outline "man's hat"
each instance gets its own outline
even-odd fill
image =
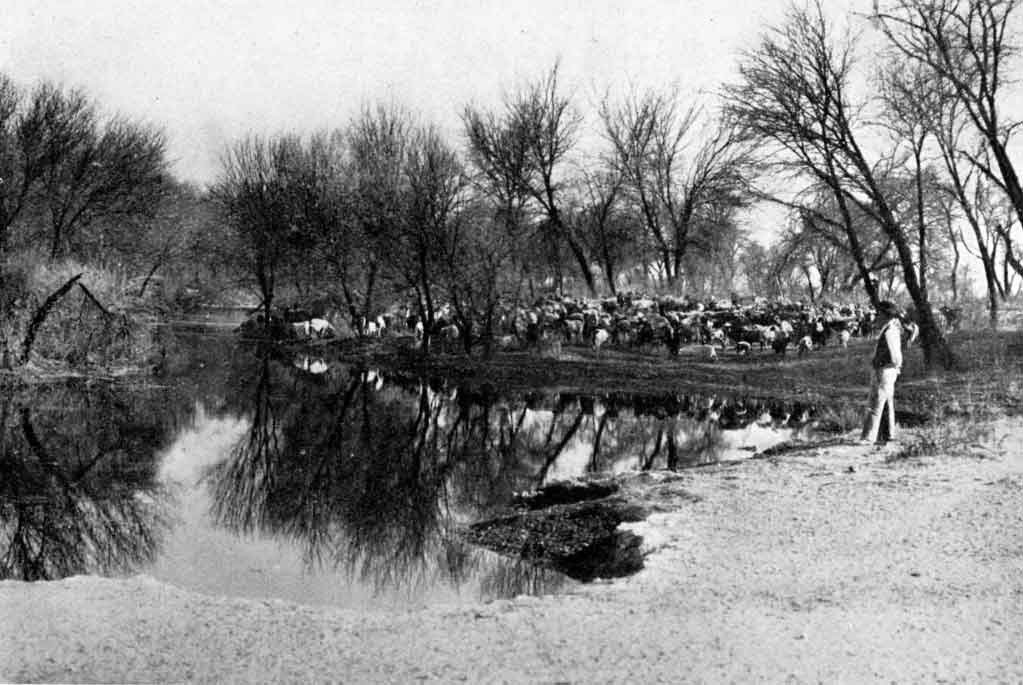
[[[879,303],[877,310],[878,313],[889,317],[899,317],[901,314],[900,308],[894,302],[886,300]]]

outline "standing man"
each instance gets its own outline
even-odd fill
[[[882,418],[886,420],[887,435],[889,440],[895,440],[894,388],[896,380],[901,371],[903,359],[902,354],[900,313],[896,304],[890,301],[883,301],[878,305],[877,320],[880,328],[872,361],[873,375],[869,403],[860,442],[864,444],[874,444],[878,439]]]

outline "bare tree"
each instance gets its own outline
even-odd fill
[[[544,78],[529,85],[518,94],[506,98],[503,113],[486,112],[470,106],[466,107],[462,117],[474,165],[485,176],[513,193],[529,198],[530,204],[543,219],[539,225],[555,255],[562,244],[567,246],[586,285],[592,293],[596,291],[596,284],[589,266],[590,260],[582,243],[565,220],[567,184],[564,170],[566,158],[576,144],[582,119],[573,106],[570,97],[562,94],[559,87],[558,64]]]
[[[936,187],[931,170],[925,168],[928,142],[932,137],[933,129],[930,123],[936,112],[945,102],[934,88],[929,74],[914,64],[898,59],[891,59],[884,65],[878,78],[881,93],[882,109],[881,123],[890,131],[893,174],[905,173],[911,180],[912,190],[909,203],[912,217],[903,215],[902,225],[914,225],[918,286],[924,298],[928,299],[928,272],[930,225],[927,216],[926,187]],[[931,183],[927,183],[929,174]]]
[[[612,167],[621,176],[653,242],[666,280],[674,284],[681,276],[680,269],[690,248],[707,245],[707,237],[697,229],[708,224],[699,220],[701,212],[708,205],[725,203],[740,204],[745,183],[743,176],[746,160],[746,152],[734,127],[722,123],[713,128],[702,124],[704,113],[696,104],[683,107],[678,89],[663,93],[651,91],[639,96],[633,96],[617,107],[606,100],[599,107],[605,135],[612,148]]]
[[[117,116],[101,126],[95,119],[92,107],[78,93],[62,94],[67,112],[78,112],[76,143],[64,158],[51,165],[44,174],[39,187],[39,204],[44,207],[49,227],[50,256],[55,259],[66,252],[76,231],[87,227],[97,219],[115,220],[154,216],[169,190],[164,134],[159,130]]]
[[[350,184],[348,192],[348,215],[354,223],[354,234],[362,240],[366,248],[346,253],[345,277],[342,283],[353,321],[373,314],[385,261],[382,255],[389,255],[389,244],[397,233],[397,228],[404,219],[407,178],[406,165],[414,133],[414,126],[411,114],[400,106],[380,104],[374,108],[366,107],[349,127],[347,137]]]
[[[573,231],[586,246],[587,251],[599,265],[611,294],[616,293],[616,275],[629,258],[636,256],[642,223],[640,219],[623,200],[624,181],[620,173],[612,169],[593,172],[582,171],[578,196],[568,212]]]
[[[464,248],[457,239],[461,233],[454,230],[457,211],[464,198],[466,180],[461,163],[453,149],[445,143],[434,127],[424,127],[414,132],[405,164],[404,216],[392,226],[393,230],[388,233],[393,265],[399,272],[402,284],[415,291],[418,309],[425,322],[424,351],[429,351],[430,335],[436,325],[436,312],[439,306],[437,288],[441,278],[439,262],[452,263],[450,255]],[[472,311],[463,307],[459,312],[462,323],[461,332],[466,353],[472,349]],[[463,301],[457,294],[457,286],[453,306],[460,307]]]
[[[89,232],[88,241],[82,241],[76,250],[90,260],[108,267],[116,265],[124,266],[139,279],[136,295],[142,297],[161,272],[179,274],[183,280],[191,278],[193,283],[197,281],[196,270],[208,267],[214,275],[221,265],[219,259],[211,259],[210,255],[224,252],[216,246],[222,236],[216,211],[205,192],[192,185],[179,182],[168,182],[163,192],[164,197],[157,207],[146,212],[146,216],[129,216],[118,219],[110,217],[99,218]]]
[[[1020,122],[1005,119],[1002,112],[1002,89],[1008,82],[1007,69],[1018,48],[1008,42],[1009,24],[1018,5],[1017,0],[875,0],[873,17],[892,45],[909,59],[924,66],[954,94],[977,132],[986,143],[995,164],[989,164],[978,155],[970,158],[983,173],[996,182],[1010,198],[1018,219],[1023,225],[1023,188],[1008,149],[1013,134]]]
[[[943,101],[934,107],[928,121],[945,174],[939,187],[949,200],[953,201],[959,210],[955,212],[948,206],[944,212],[944,219],[958,261],[958,247],[966,244],[961,233],[952,227],[960,215],[970,228],[975,249],[974,255],[981,261],[988,298],[989,323],[992,328],[997,327],[1000,292],[996,260],[998,243],[1001,239],[990,225],[986,226],[982,215],[979,211],[981,204],[987,204],[993,183],[984,176],[964,151],[969,145],[968,129],[971,125],[959,101],[947,85],[935,79],[930,87]]]
[[[871,135],[863,115],[864,104],[851,101],[850,92],[855,42],[849,35],[837,42],[819,4],[813,9],[791,9],[783,24],[767,32],[756,49],[747,53],[740,65],[741,83],[725,89],[729,110],[754,138],[773,145],[780,156],[777,164],[797,177],[808,177],[830,189],[836,198],[861,275],[872,301],[877,299],[850,214],[854,206],[872,218],[890,240],[901,268],[903,280],[919,319],[921,338],[927,364],[949,362],[949,349],[937,326],[931,305],[918,277],[912,242],[893,206],[884,182],[891,167],[890,160],[871,160],[860,140]]]
[[[516,267],[522,249],[517,234],[495,214],[486,198],[473,198],[460,207],[450,221],[440,259],[440,270],[443,292],[451,304],[467,350],[478,339],[483,343],[485,355],[491,355],[500,317],[508,313],[518,300],[521,288],[521,271]]]
[[[289,255],[303,245],[303,219],[298,197],[303,179],[302,141],[295,135],[280,135],[268,139],[252,136],[244,138],[227,149],[223,156],[220,176],[212,192],[235,234],[236,239],[234,255],[242,272],[254,282],[261,297],[265,326],[271,326],[271,312],[278,284],[289,261]]]
[[[75,91],[66,93],[56,85],[44,82],[37,86],[27,96],[6,75],[0,75],[0,261],[4,256],[9,245],[12,229],[29,208],[35,192],[45,173],[65,160],[72,152],[82,136],[84,123],[90,119],[89,108],[84,95]]]

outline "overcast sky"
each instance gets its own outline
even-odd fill
[[[45,78],[83,87],[107,108],[152,121],[167,130],[176,172],[184,179],[208,183],[216,174],[219,153],[225,143],[248,132],[268,133],[342,126],[362,104],[382,99],[399,101],[458,137],[458,113],[467,102],[493,106],[504,91],[542,75],[560,57],[565,83],[571,84],[583,108],[605,87],[663,86],[677,81],[683,88],[711,92],[733,75],[738,51],[754,42],[762,27],[781,18],[788,0],[642,0],[603,2],[596,0],[405,0],[290,0],[4,0],[0,24],[0,66],[23,85]],[[868,10],[869,0],[833,1],[832,6]]]

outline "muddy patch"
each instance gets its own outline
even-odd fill
[[[581,502],[597,500],[609,497],[619,491],[619,487],[616,483],[588,482],[555,482],[535,491],[519,494],[514,498],[513,507],[517,509],[536,510],[544,509],[558,505],[576,504]]]
[[[556,570],[576,580],[588,582],[598,578],[614,578],[630,575],[642,569],[641,537],[631,532],[618,530],[620,523],[642,521],[648,513],[645,508],[613,495],[617,490],[617,485],[606,483],[554,483],[533,493],[515,498],[517,512],[473,524],[463,532],[463,537],[471,543],[539,566]]]

